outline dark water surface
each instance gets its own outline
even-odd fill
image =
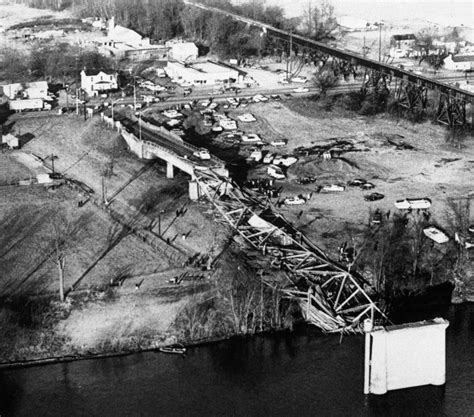
[[[338,336],[324,336],[310,328],[304,328],[292,333],[261,336],[250,339],[240,339],[190,349],[185,357],[155,353],[134,354],[130,356],[96,360],[90,360],[4,371],[0,371],[0,416],[273,416],[474,416],[474,303],[451,307],[441,315],[451,321],[447,331],[447,382],[445,387],[429,386],[391,392],[384,396],[363,396],[363,366],[364,336],[345,337],[340,345]]]

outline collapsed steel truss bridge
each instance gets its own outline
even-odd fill
[[[274,272],[284,273],[289,282],[282,290],[287,297],[296,299],[306,320],[327,332],[359,332],[364,319],[378,320],[382,321],[387,318],[383,312],[371,298],[371,287],[360,274],[351,272],[349,268],[333,261],[304,235],[273,210],[270,202],[251,190],[240,188],[229,180],[216,174],[210,170],[196,172],[196,180],[202,193],[209,199],[220,214],[235,231],[256,251],[260,264],[266,264],[260,274],[263,281],[272,287],[275,283]]]

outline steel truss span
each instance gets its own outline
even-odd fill
[[[449,127],[471,125],[474,121],[466,119],[467,107],[473,112],[474,94],[470,92],[445,83],[441,81],[410,72],[386,63],[380,62],[361,56],[356,53],[336,48],[308,38],[282,30],[261,22],[257,21],[226,11],[188,0],[184,0],[184,4],[230,17],[247,25],[261,28],[264,33],[277,37],[309,51],[313,51],[343,62],[345,66],[362,67],[366,69],[364,80],[371,79],[382,79],[384,83],[394,78],[401,81],[398,85],[400,89],[396,91],[396,95],[401,99],[401,106],[411,111],[416,109],[424,111],[426,107],[426,94],[427,90],[439,91],[440,97],[436,121]]]
[[[359,274],[352,272],[346,267],[332,260],[319,248],[275,211],[269,200],[248,189],[241,188],[227,178],[220,177],[211,170],[196,172],[196,180],[203,195],[209,199],[222,217],[254,251],[255,264],[259,265],[258,273],[264,283],[274,288],[278,286],[287,297],[297,301],[306,320],[327,332],[361,332],[363,320],[369,318],[374,321],[384,321],[388,318],[371,298],[372,289],[368,282]],[[283,287],[275,278],[275,271],[285,276],[287,281]]]

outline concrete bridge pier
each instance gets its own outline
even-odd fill
[[[166,176],[169,180],[170,179],[174,178],[174,167],[172,163],[168,161],[167,162]]]

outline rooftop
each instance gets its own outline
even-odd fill
[[[455,55],[457,56],[452,56],[453,63],[454,62],[474,62],[474,55]]]

